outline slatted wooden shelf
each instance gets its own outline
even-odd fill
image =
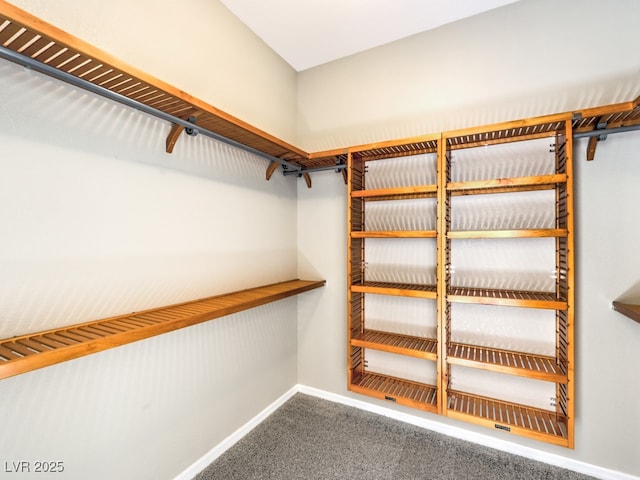
[[[527,353],[470,345],[455,342],[451,342],[448,348],[448,355],[447,362],[450,364],[521,376],[529,378],[559,383],[567,383],[566,369],[554,357],[535,355]]]
[[[463,287],[450,287],[447,296],[447,301],[461,303],[469,303],[508,306],[518,306],[532,308],[563,310],[567,309],[567,304],[566,300],[558,299],[554,293],[550,292],[540,292],[516,290],[505,290]]]
[[[225,112],[166,83],[59,29],[4,1],[0,0],[0,45],[42,63],[120,95],[139,102],[168,114],[184,119],[195,116],[197,125],[241,144],[248,146],[273,157],[285,158],[293,163],[302,164],[309,159],[309,154]]]
[[[353,284],[351,287],[352,292],[371,293],[376,294],[401,296],[434,299],[436,298],[436,285],[430,285],[407,284],[397,283],[372,282],[365,282],[358,284]]]
[[[421,230],[417,231],[409,230],[395,230],[393,231],[352,231],[350,235],[353,238],[436,238],[436,230]]]
[[[421,186],[399,187],[393,188],[357,190],[351,192],[351,196],[354,198],[362,198],[370,200],[397,200],[413,198],[431,198],[435,197],[437,190],[437,185],[423,185]]]
[[[437,412],[437,389],[433,386],[416,382],[371,372],[367,372],[363,374],[354,375],[351,383],[349,387],[351,391],[371,396],[379,399],[388,400],[398,404],[431,412]]]
[[[640,305],[634,304],[630,304],[618,302],[613,302],[613,309],[635,321],[640,323]]]
[[[452,239],[460,239],[507,238],[552,238],[567,237],[568,233],[568,229],[521,229],[517,230],[487,230],[451,231],[447,232],[447,238]]]
[[[356,346],[363,347],[420,358],[436,361],[437,351],[437,340],[429,338],[406,335],[374,330],[365,330],[351,337],[351,345]]]
[[[553,412],[524,405],[496,400],[480,396],[450,390],[448,397],[448,416],[488,427],[506,431],[563,446],[568,446],[567,423],[566,418]]]
[[[552,174],[550,175],[500,178],[496,179],[467,181],[461,182],[451,182],[447,183],[446,190],[453,195],[461,195],[480,194],[499,193],[540,190],[553,189],[558,185],[567,181],[567,174]]]
[[[285,282],[273,284],[170,306],[142,311],[129,314],[11,338],[0,341],[0,379],[5,378],[119,346],[249,309],[324,286],[325,281],[292,280]]]

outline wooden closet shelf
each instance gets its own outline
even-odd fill
[[[164,307],[152,309],[27,335],[0,340],[0,379],[34,370],[175,330],[249,309],[324,286],[326,281],[293,280]]]
[[[351,341],[351,345],[368,348],[436,361],[437,357],[437,340],[429,338],[406,335],[373,330],[365,330],[352,336]]]
[[[435,299],[436,297],[436,285],[426,285],[395,283],[377,282],[364,282],[360,284],[353,284],[351,287],[352,292],[369,293],[385,295],[389,295]]]
[[[389,376],[371,372],[366,372],[363,374],[354,374],[351,384],[349,386],[350,390],[359,393],[411,407],[431,412],[437,412],[437,391],[436,387],[429,385]]]
[[[566,367],[564,367],[553,357],[536,355],[527,353],[505,350],[451,342],[448,348],[448,356],[447,360],[449,364],[457,365],[515,375],[541,380],[559,383],[567,383]]]
[[[4,1],[0,0],[0,45],[24,57],[29,61],[33,60],[100,88],[183,120],[194,118],[197,125],[216,134],[275,158],[285,159],[289,162],[302,165],[309,160],[309,154],[298,148],[257,128],[130,65],[62,30]],[[183,129],[178,129],[167,138],[167,151],[171,152],[177,138]],[[335,157],[326,158],[326,163],[335,161]]]
[[[551,237],[560,238],[568,236],[568,229],[519,229],[517,230],[472,230],[451,231],[447,232],[447,238],[452,239],[467,239],[498,238],[546,238]]]
[[[435,198],[437,191],[437,185],[423,185],[421,186],[401,187],[378,189],[358,190],[352,191],[351,196],[354,198],[364,198],[370,200],[395,200],[419,198]]]
[[[636,304],[630,304],[618,302],[614,301],[612,305],[613,305],[614,310],[630,318],[635,321],[640,323],[640,305]]]
[[[497,193],[507,192],[528,191],[552,189],[557,185],[567,182],[568,178],[566,174],[552,174],[548,175],[504,178],[456,182],[451,182],[447,183],[446,190],[453,195],[463,195]]]
[[[496,400],[451,390],[448,393],[448,408],[447,415],[451,417],[513,433],[523,435],[566,447],[569,442],[567,432],[567,422],[566,418],[553,412],[524,405]]]
[[[555,293],[551,292],[541,292],[514,290],[504,290],[466,287],[450,287],[447,296],[447,301],[461,303],[472,303],[492,305],[515,306],[546,309],[563,310],[567,310],[567,301],[556,297]]]
[[[395,230],[393,231],[352,231],[350,234],[352,238],[436,238],[436,230],[421,230],[417,231],[409,230]]]

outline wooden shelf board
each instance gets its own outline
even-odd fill
[[[374,330],[365,330],[351,337],[351,345],[378,350],[420,358],[437,361],[437,340],[429,338],[412,336],[392,333]]]
[[[437,413],[437,398],[438,396],[436,387],[407,380],[371,372],[366,372],[359,375],[354,374],[349,389],[355,392],[371,396],[380,399],[391,401],[395,403],[430,412]]]
[[[351,231],[351,238],[436,238],[436,231],[434,230],[415,231],[403,230],[399,230],[395,231]]]
[[[630,304],[618,302],[614,301],[612,305],[613,305],[614,310],[626,316],[635,321],[640,323],[640,305],[636,304]]]
[[[351,196],[354,198],[362,198],[374,200],[389,199],[416,198],[424,198],[435,197],[437,190],[437,185],[423,185],[421,186],[401,187],[380,189],[356,190],[351,192]]]
[[[351,286],[352,292],[369,293],[385,295],[389,295],[436,299],[436,286],[432,285],[421,285],[378,282],[365,282],[361,284],[355,284]]]
[[[197,117],[197,124],[220,135],[274,157],[285,158],[294,163],[302,164],[309,160],[309,154],[294,146],[249,124],[134,67],[66,32],[4,1],[0,0],[0,28],[0,44],[9,49],[91,83],[179,118],[186,119],[192,116]]]
[[[567,383],[568,379],[562,368],[554,357],[536,355],[527,353],[491,348],[452,342],[448,348],[447,363],[457,365],[515,375],[534,379],[558,383]]]
[[[447,416],[496,429],[533,438],[566,447],[570,447],[567,432],[567,419],[553,412],[524,405],[507,402],[455,391],[449,391],[447,397]]]
[[[447,183],[446,190],[452,194],[465,194],[463,195],[524,191],[554,188],[558,184],[565,183],[568,178],[566,174],[552,174],[548,175],[505,178]]]
[[[559,238],[568,236],[568,229],[515,229],[513,230],[487,230],[449,231],[447,234],[447,238],[451,239],[498,238],[537,238],[554,237]]]
[[[561,310],[567,309],[567,300],[557,299],[555,293],[549,292],[539,292],[491,289],[464,287],[450,287],[447,296],[447,301],[458,303],[469,303],[508,306],[515,306],[546,309]]]
[[[0,379],[16,375],[133,342],[249,309],[324,286],[325,281],[292,280],[180,304],[138,312],[27,335],[0,340]]]

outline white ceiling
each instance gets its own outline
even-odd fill
[[[519,0],[220,0],[223,4],[294,68],[299,71],[378,46],[461,19],[514,2]]]

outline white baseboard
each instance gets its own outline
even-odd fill
[[[191,480],[217,458],[237,442],[293,396],[297,393],[301,393],[349,406],[394,419],[452,437],[563,468],[604,480],[640,480],[639,477],[608,469],[587,463],[502,440],[465,429],[408,414],[360,400],[302,385],[296,385],[280,397],[239,429],[213,448],[186,470],[177,476],[174,480]]]
[[[299,391],[299,386],[296,385],[277,399],[245,424],[222,441],[184,471],[174,478],[174,480],[191,480],[221,455],[246,435]]]

